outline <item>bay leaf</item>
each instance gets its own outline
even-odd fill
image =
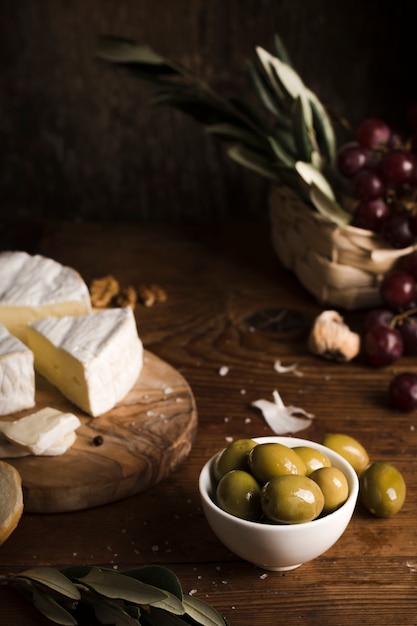
[[[140,622],[135,618],[130,615],[119,605],[102,598],[100,599],[92,599],[91,603],[93,607],[96,618],[101,624],[117,626],[137,626]]]
[[[49,596],[42,593],[34,587],[32,597],[33,603],[36,609],[50,620],[63,626],[76,626],[77,622],[73,616],[57,602]]]
[[[88,574],[78,579],[83,584],[100,594],[108,598],[117,599],[122,599],[137,604],[149,604],[153,602],[160,601],[166,598],[167,594],[161,590],[119,573],[94,567],[93,566]]]
[[[46,566],[34,568],[19,573],[18,577],[28,579],[44,586],[67,598],[77,600],[80,598],[80,593],[77,587],[62,573],[59,570]]]
[[[195,596],[189,595],[185,595],[183,601],[187,614],[199,624],[202,626],[225,626],[225,621],[219,612],[210,605]]]

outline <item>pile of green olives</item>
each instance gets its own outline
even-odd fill
[[[354,438],[346,434],[334,433],[327,433],[322,440],[322,444],[337,452],[350,463],[358,475],[360,481],[359,498],[364,507],[375,516],[383,518],[391,517],[400,511],[404,503],[406,495],[406,483],[400,471],[390,463],[382,461],[370,462],[369,455],[361,443]]]
[[[345,502],[349,494],[348,482],[343,472],[332,465],[329,458],[321,452],[307,445],[291,448],[279,442],[257,442],[251,439],[238,439],[219,452],[214,461],[213,472],[216,483],[216,498],[218,506],[230,514],[250,521],[283,524],[296,524],[310,521],[334,511]]]

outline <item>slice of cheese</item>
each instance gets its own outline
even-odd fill
[[[35,356],[35,369],[77,406],[89,414],[95,417],[110,410],[125,397],[137,380],[143,365],[143,347],[138,335],[135,318],[131,307],[102,310],[85,316],[42,319],[29,325],[27,331],[29,345]]]
[[[22,456],[25,449],[28,454],[39,455],[51,454],[62,454],[75,440],[75,432],[81,425],[79,418],[71,413],[64,413],[49,406],[32,414],[14,421],[0,422],[0,435],[14,446],[15,456]],[[14,452],[9,445],[9,454]]]
[[[22,341],[26,342],[26,325],[38,319],[50,316],[81,315],[91,312],[91,303],[88,288],[79,274],[72,268],[64,266],[52,259],[39,255],[30,255],[25,252],[13,251],[0,253],[0,321],[10,332]]]
[[[34,359],[33,354],[26,345],[10,334],[4,326],[0,323],[0,415],[5,415],[35,406],[35,382]]]
[[[32,455],[33,454],[28,447],[14,442],[6,438],[3,433],[0,432],[0,458],[15,458]],[[77,436],[75,430],[74,430],[61,437],[42,452],[36,456],[56,456],[64,454],[69,448],[71,448],[75,441]]]

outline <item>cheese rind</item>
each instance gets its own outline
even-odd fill
[[[16,412],[24,409],[31,408],[35,405],[35,382],[34,359],[33,354],[26,345],[10,334],[4,326],[0,323],[0,415],[4,415]]]
[[[138,335],[135,318],[131,307],[104,310],[84,316],[43,319],[30,324],[27,329],[28,342],[35,356],[35,368],[52,384],[76,405],[89,414],[95,417],[110,410],[125,397],[137,380],[143,365],[143,347]]]
[[[0,422],[0,434],[13,444],[17,444],[16,451],[19,451],[19,446],[27,450],[29,454],[38,455],[44,455],[46,451],[57,449],[63,450],[63,444],[67,435],[71,435],[67,441],[71,446],[75,439],[73,435],[75,430],[81,426],[81,422],[77,416],[71,413],[64,413],[56,409],[48,407],[14,421]],[[57,453],[62,455],[62,450]]]
[[[14,335],[26,343],[26,325],[38,319],[50,316],[81,315],[91,312],[91,303],[88,288],[79,274],[73,269],[41,255],[30,255],[25,252],[14,251],[0,253],[0,322]]]

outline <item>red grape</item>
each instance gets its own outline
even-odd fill
[[[409,213],[405,211],[394,211],[384,221],[381,231],[383,238],[394,248],[398,249],[405,248],[413,244],[415,240],[415,233],[412,219]]]
[[[394,311],[405,310],[415,301],[417,294],[417,288],[414,278],[411,274],[404,272],[397,271],[385,276],[380,286],[380,294],[383,301],[387,307]]]
[[[341,147],[337,155],[337,168],[342,175],[349,178],[365,167],[370,164],[371,156],[371,151],[361,146],[357,142],[352,142]]]
[[[370,200],[382,197],[385,192],[385,185],[380,176],[376,173],[367,169],[362,169],[353,176],[352,183],[352,192],[355,197],[361,200]]]
[[[384,325],[379,325],[372,328],[365,334],[363,347],[364,351],[364,355],[368,363],[375,367],[384,367],[394,362],[403,355],[403,344],[400,332],[394,328],[391,328]]]
[[[404,354],[416,356],[417,354],[417,317],[410,315],[404,319],[398,327],[402,337],[403,343]]]
[[[367,229],[376,232],[380,231],[386,218],[390,215],[390,209],[385,201],[380,198],[364,201],[362,201],[358,206],[353,216],[352,225],[361,228]]]
[[[383,179],[387,185],[391,185],[395,188],[400,188],[410,183],[413,176],[416,159],[410,152],[403,150],[395,150],[387,153],[382,158],[379,170]]]
[[[375,149],[387,145],[390,139],[390,128],[383,120],[376,118],[366,118],[359,123],[355,131],[355,136],[358,143],[366,148]]]
[[[389,395],[390,401],[393,407],[402,411],[410,411],[417,408],[417,375],[414,373],[408,372],[404,372],[396,375],[392,380],[389,386]]]
[[[372,309],[367,312],[363,321],[363,330],[365,333],[369,330],[375,326],[382,325],[389,327],[394,319],[394,314],[391,310],[382,308],[375,308],[377,309]]]

